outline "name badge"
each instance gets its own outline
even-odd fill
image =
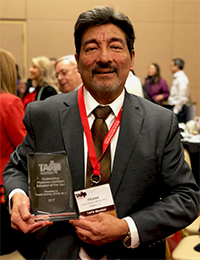
[[[79,211],[81,217],[82,216],[88,216],[96,214],[102,212],[111,214],[117,217],[117,215],[115,207],[114,202],[109,184],[105,184],[103,185],[97,186],[90,188],[77,191],[74,192]]]

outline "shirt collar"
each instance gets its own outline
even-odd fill
[[[174,78],[175,78],[181,75],[182,74],[184,73],[182,72],[184,71],[180,70],[175,73],[174,74]]]
[[[99,105],[102,105],[98,103],[86,89],[87,88],[83,87],[83,92],[85,104],[87,116],[89,116],[94,109]],[[125,91],[123,88],[123,90],[119,97],[112,102],[113,103],[108,104],[111,108],[115,116],[117,116],[123,104],[125,95]],[[102,106],[104,106],[103,104]]]

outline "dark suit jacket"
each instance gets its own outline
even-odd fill
[[[172,112],[136,96],[126,93],[123,109],[119,135],[110,183],[111,188],[117,211],[118,217],[122,218],[126,216],[132,217],[136,224],[139,233],[140,245],[137,249],[125,249],[121,240],[107,245],[108,259],[159,259],[164,258],[164,244],[161,243],[165,237],[185,227],[197,217],[198,209],[198,187],[187,164],[184,160],[184,154],[180,139],[180,135],[176,117]],[[83,132],[77,100],[77,91],[67,94],[60,94],[42,101],[36,101],[29,104],[24,120],[28,133],[23,142],[11,156],[11,160],[4,173],[5,190],[6,198],[13,188],[19,187],[28,193],[26,156],[28,152],[52,152],[66,150],[71,171],[74,190],[84,189],[84,163]],[[81,243],[73,228],[68,221],[54,223],[51,227],[46,227],[30,236],[37,239],[32,241],[32,258],[53,259],[77,259],[78,253]]]

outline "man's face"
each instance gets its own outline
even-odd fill
[[[72,91],[78,87],[82,82],[80,75],[77,70],[77,69],[74,64],[72,64],[67,60],[61,60],[61,61],[57,63],[55,70],[57,79],[60,87],[60,89],[63,93],[67,93]]]
[[[173,74],[177,72],[179,69],[180,68],[176,65],[175,65],[173,60],[172,59],[170,66],[171,70]]]
[[[134,60],[134,50],[133,52],[133,56],[131,59],[127,45],[125,35],[123,31],[118,27],[113,24],[104,24],[106,25],[94,26],[83,33],[81,48],[79,57],[77,61],[79,71],[81,75],[83,81],[86,88],[96,100],[100,103],[104,104],[109,103],[116,99],[121,93],[124,87],[125,82],[127,77],[130,70],[133,66]]]

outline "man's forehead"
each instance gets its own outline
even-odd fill
[[[85,44],[87,40],[88,41],[111,41],[115,39],[120,39],[124,41],[126,40],[125,32],[119,27],[111,23],[107,24],[99,25],[95,25],[85,30],[82,36],[82,44]]]
[[[58,62],[56,68],[59,68],[57,67],[62,68],[68,68],[75,67],[75,65],[71,63],[68,59],[64,59],[66,60],[60,60],[62,61]]]

